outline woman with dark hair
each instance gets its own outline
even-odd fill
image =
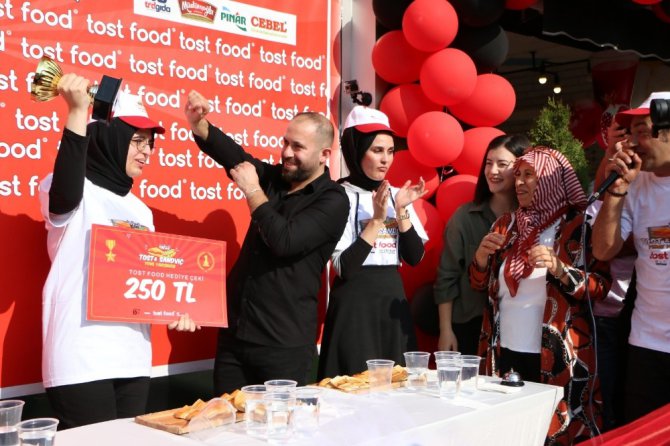
[[[528,138],[523,134],[500,135],[491,141],[486,150],[476,186],[474,201],[464,204],[456,210],[448,222],[444,231],[444,245],[434,287],[434,297],[438,308],[440,323],[440,333],[437,350],[457,350],[465,354],[477,354],[482,321],[482,315],[486,300],[486,292],[471,289],[467,269],[481,240],[488,232],[494,221],[501,215],[514,209],[516,205],[512,167],[514,162],[530,145]]]
[[[140,97],[119,92],[111,122],[94,121],[87,125],[89,113],[88,79],[72,74],[65,74],[56,88],[68,105],[68,115],[53,170],[40,184],[40,200],[47,231],[47,248],[52,264],[43,289],[43,328],[42,377],[47,396],[60,422],[58,428],[69,428],[119,418],[131,417],[145,413],[152,365],[152,354],[149,324],[141,324],[89,321],[86,317],[86,295],[88,279],[89,243],[92,224],[123,227],[154,231],[152,211],[131,190],[134,178],[142,174],[154,149],[154,135],[164,133],[164,128],[149,118]],[[198,327],[186,314],[168,326],[181,331],[193,331]]]
[[[563,397],[556,407],[545,444],[570,444],[587,437],[597,435],[600,421],[600,399],[596,392],[598,388],[594,372],[595,354],[591,331],[592,322],[588,299],[602,299],[609,288],[608,266],[591,258],[589,246],[590,226],[586,226],[586,245],[582,246],[582,226],[586,197],[571,165],[560,152],[544,147],[537,147],[518,158],[514,165],[515,187],[519,207],[515,211],[506,213],[495,222],[490,233],[484,237],[469,268],[472,288],[487,291],[489,298],[482,327],[480,353],[485,359],[483,366],[487,375],[503,375],[512,369],[520,373],[523,379],[563,387]],[[588,266],[588,277],[583,270],[584,256]]]
[[[398,270],[401,260],[415,266],[422,258],[424,253],[423,243],[429,239],[411,204],[426,193],[424,181],[412,186],[408,180],[401,188],[391,187],[385,177],[393,161],[394,149],[393,134],[385,114],[375,109],[359,106],[354,108],[346,121],[342,139],[342,152],[349,171],[349,176],[341,180],[350,201],[350,212],[345,230],[332,255],[333,266],[337,274],[330,296],[319,363],[319,378],[358,373],[366,369],[366,359],[390,359],[399,364],[404,362],[403,353],[416,349],[416,340],[409,307]]]

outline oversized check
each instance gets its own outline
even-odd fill
[[[88,285],[87,316],[88,320],[147,323],[170,323],[186,312],[198,325],[227,327],[225,275],[226,271],[225,258],[226,242],[155,232],[151,232],[112,226],[93,225],[91,232]]]

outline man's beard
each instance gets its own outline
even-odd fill
[[[284,181],[291,183],[294,182],[301,182],[308,179],[312,174],[313,172],[308,170],[304,168],[300,165],[297,165],[295,170],[289,171],[283,169],[281,174]]]

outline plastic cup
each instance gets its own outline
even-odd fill
[[[461,356],[461,353],[457,351],[437,351],[433,353],[437,362],[437,360],[446,359],[453,359],[457,357]]]
[[[427,385],[427,375],[428,365],[430,357],[430,353],[417,351],[413,351],[404,353],[405,362],[408,374],[406,388],[413,390],[417,390],[421,388],[425,388]]]
[[[248,385],[241,388],[241,392],[245,395],[245,425],[246,433],[251,436],[261,438],[265,438],[267,426],[266,419],[266,411],[263,397],[266,393],[266,385]]]
[[[294,430],[298,435],[311,436],[317,431],[319,426],[320,406],[320,399],[321,389],[314,387],[300,387],[295,390],[295,398],[296,398],[294,410],[292,415],[292,419]]]
[[[479,368],[481,357],[473,355],[463,355],[459,357],[462,367],[461,376],[461,385],[460,390],[465,394],[473,395],[477,389],[477,384]]]
[[[387,391],[391,389],[392,373],[394,362],[395,361],[382,359],[372,359],[366,361],[368,369],[369,384],[371,393]]]
[[[5,400],[0,402],[0,445],[15,446],[19,445],[18,425],[21,420],[22,412],[25,402],[20,400]]]
[[[457,359],[441,359],[436,361],[437,369],[439,394],[441,398],[449,399],[453,399],[458,395],[461,379],[461,362]]]
[[[289,442],[293,434],[293,430],[291,418],[295,403],[295,390],[293,387],[290,391],[280,391],[266,392],[263,397],[263,401],[265,405],[267,425],[266,434],[267,441],[272,444],[281,444]]]
[[[54,418],[36,418],[24,421],[18,424],[19,438],[22,446],[53,446],[59,420]]]
[[[293,380],[285,379],[275,379],[269,380],[264,382],[267,392],[284,391],[291,389],[295,389],[297,385],[297,381]]]

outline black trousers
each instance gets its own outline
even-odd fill
[[[266,380],[275,379],[291,379],[297,381],[299,386],[307,384],[316,354],[316,345],[293,347],[285,347],[267,346],[251,343],[237,339],[228,330],[220,330],[218,339],[214,370],[214,387],[215,395],[231,392],[245,385],[254,384],[263,384]]]
[[[60,421],[58,429],[66,429],[119,418],[132,417],[146,413],[150,382],[149,377],[136,377],[101,380],[78,384],[51,387],[46,389],[47,396],[51,405]]]
[[[629,345],[627,360],[624,415],[626,423],[630,422],[652,411],[670,403],[670,353]]]
[[[452,328],[457,339],[458,343],[458,350],[464,355],[478,355],[479,340],[482,326],[483,318],[482,316],[478,316],[464,323],[452,323]]]
[[[501,348],[500,363],[500,367],[499,368],[501,377],[507,372],[513,369],[520,374],[524,381],[540,382],[541,374],[541,355],[538,353],[530,353],[518,352],[505,348]]]

